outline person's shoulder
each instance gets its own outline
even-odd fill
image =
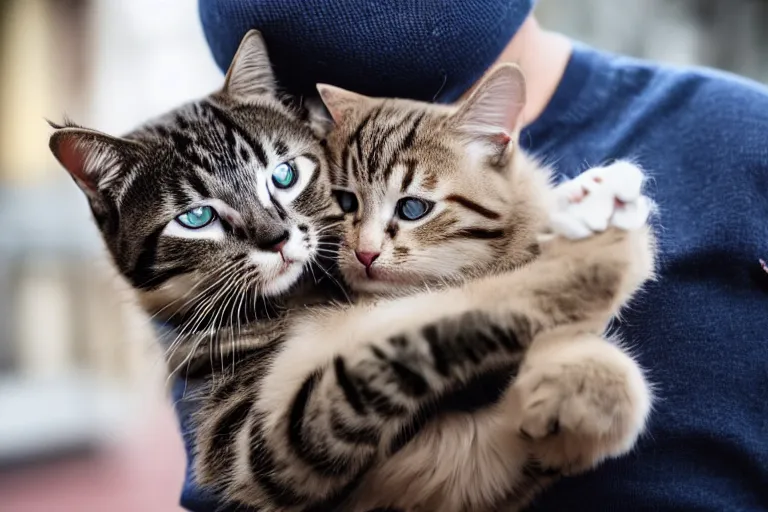
[[[620,92],[639,108],[646,104],[651,108],[657,109],[661,117],[675,118],[680,117],[694,121],[706,121],[708,125],[722,122],[724,128],[730,128],[735,124],[754,124],[763,131],[768,127],[768,87],[755,81],[734,74],[705,67],[677,66],[662,64],[644,60],[615,56],[610,58],[610,66],[615,70]]]
[[[597,52],[593,56],[596,61],[595,67],[611,78],[609,106],[604,110],[604,115],[613,123],[609,129],[619,133],[622,138],[642,140],[645,145],[663,153],[678,152],[681,157],[710,160],[721,165],[737,165],[741,167],[768,169],[768,146],[765,142],[765,134],[768,130],[768,88],[758,82],[729,73],[708,68],[676,66]]]

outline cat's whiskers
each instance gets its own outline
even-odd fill
[[[352,303],[352,300],[347,293],[344,286],[332,275],[322,266],[324,265],[318,265],[318,268],[332,281],[337,285],[344,295],[348,303]]]
[[[324,238],[322,237],[324,236],[328,236],[325,234],[329,231],[333,231],[332,230],[337,227],[338,223],[336,224],[322,226],[316,230],[316,236],[320,239]]]
[[[239,331],[240,319],[240,306],[235,307],[235,304],[241,304],[246,293],[252,273],[241,274],[232,286],[231,284],[232,293],[228,297],[221,307],[224,309],[230,309],[230,321],[227,329],[230,341],[229,346],[232,351],[236,351],[233,335],[233,315],[237,322]],[[219,348],[221,364],[221,371],[224,372],[224,347],[219,338]],[[214,328],[216,332],[220,332],[223,327],[222,323]],[[224,316],[222,314],[221,321],[223,322]]]
[[[314,261],[310,261],[308,265],[309,270],[312,276],[314,284],[318,284],[317,276],[316,275],[314,269],[315,266]]]
[[[271,321],[271,318],[269,314],[269,305],[268,305],[266,297],[258,293],[256,301],[257,300],[259,299],[257,298],[261,298],[264,303],[265,309],[265,313],[267,317],[267,319]],[[256,302],[255,302],[254,306],[257,307],[257,306]]]
[[[326,249],[321,249],[319,248],[315,251],[322,255],[326,256],[335,257],[339,255],[339,251],[338,250]]]
[[[213,371],[213,358],[214,349],[218,346],[219,355],[222,373],[224,369],[224,349],[220,333],[225,314],[228,307],[232,313],[232,308],[229,308],[230,303],[237,299],[237,293],[240,288],[238,284],[241,282],[241,277],[238,276],[234,282],[228,288],[228,292],[220,302],[218,307],[210,323],[210,330],[212,334],[212,343],[215,339],[215,343],[209,351],[211,362],[211,368]],[[218,315],[222,315],[220,319]]]
[[[210,282],[211,278],[223,275],[237,265],[242,264],[242,260],[235,260],[207,275],[192,285],[186,292],[170,302],[150,316],[149,319],[151,320],[155,318],[161,313],[181,300],[188,299],[178,308],[181,310],[192,302],[202,294],[208,291],[216,285],[219,281],[214,282],[210,284],[204,289],[191,297],[188,296],[200,286]]]
[[[216,306],[221,306],[221,302],[230,290],[230,287],[233,281],[237,281],[238,277],[237,272],[231,272],[229,277],[213,297],[208,302],[206,308],[202,310],[200,318],[193,329],[193,331],[198,331],[199,326],[206,317],[210,315]],[[205,331],[209,330],[215,320],[215,316],[207,325]]]
[[[251,276],[249,275],[244,278],[244,290],[240,294],[237,310],[238,314],[236,315],[237,329],[237,338],[241,338],[241,329],[240,312],[245,302],[246,297],[249,284],[250,284]],[[232,358],[232,371],[234,376],[235,371],[237,351],[238,351],[238,346],[233,335],[234,331],[230,328],[230,332],[232,339],[230,346]]]
[[[235,266],[242,262],[238,260],[225,265],[222,269],[219,269],[210,275],[194,284],[193,286],[182,295],[167,304],[146,319],[144,325],[148,325],[159,315],[170,307],[191,294],[201,284],[209,282],[210,277],[215,277],[230,270]],[[186,300],[179,308],[180,311],[191,304],[205,293],[217,285],[220,280],[211,284],[206,288]]]
[[[237,339],[239,339],[241,335],[241,317],[240,313],[245,302],[249,287],[251,284],[251,280],[255,273],[246,273],[243,277],[243,281],[242,288],[239,293],[238,303],[234,311],[236,311],[235,320],[237,324]],[[232,370],[234,375],[235,369],[236,358],[238,346],[235,340],[234,329],[231,327],[234,322],[230,321],[230,327],[229,331],[230,335],[230,347],[232,358]]]
[[[183,342],[185,337],[192,333],[197,332],[199,327],[205,318],[210,312],[220,298],[227,290],[232,279],[237,277],[237,272],[232,270],[216,282],[226,281],[225,285],[220,288],[214,295],[202,302],[193,315],[185,324],[186,324],[180,331],[173,344],[174,346],[178,340],[177,351]],[[166,357],[170,361],[173,353]],[[197,349],[198,344],[193,350]]]
[[[177,344],[183,343],[184,336],[188,329],[193,323],[198,315],[209,301],[215,299],[215,296],[206,299],[198,304],[198,307],[190,319],[186,321],[178,333],[176,337],[166,350],[163,356],[168,361],[177,347],[178,348]],[[236,267],[238,262],[233,263],[221,271],[220,272],[224,274],[212,284],[189,301],[197,300],[204,294],[237,271]]]
[[[199,347],[204,337],[200,336],[197,341],[191,342],[193,343],[192,347],[188,352],[186,356],[171,372],[170,370],[165,382],[165,387],[168,388],[171,384],[172,379],[176,377],[178,371],[186,364],[188,369],[189,363]],[[188,383],[186,375],[184,388],[181,399],[184,399],[186,395],[187,383]]]
[[[189,329],[184,328],[178,337],[184,336],[185,331],[199,336],[185,357],[174,370],[170,372],[166,382],[166,388],[171,378],[173,378],[182,366],[186,365],[187,369],[185,372],[185,386],[182,394],[182,398],[186,395],[189,367],[199,349],[206,337],[209,338],[209,346],[213,340],[213,331],[209,328],[214,324],[212,319],[205,329],[198,331],[199,327],[217,303],[221,306],[220,297],[228,291],[233,278],[237,278],[237,272],[230,272],[226,283],[217,293],[205,302],[205,308],[198,310],[188,324]],[[212,351],[208,350],[209,358],[212,357]],[[213,366],[213,362],[211,358],[211,366]]]

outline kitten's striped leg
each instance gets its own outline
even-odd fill
[[[368,468],[397,451],[415,436],[421,427],[446,408],[455,407],[456,399],[463,398],[465,407],[474,408],[487,404],[494,399],[483,395],[457,396],[488,377],[495,384],[499,396],[515,373],[527,346],[539,327],[522,314],[487,314],[481,311],[470,311],[461,315],[425,322],[417,328],[382,336],[371,333],[368,339],[336,354],[331,364],[319,366],[308,375],[283,407],[285,411],[268,419],[267,410],[274,412],[269,400],[264,400],[259,407],[265,415],[253,414],[248,428],[250,439],[250,484],[241,477],[241,490],[236,497],[247,504],[270,503],[288,511],[312,505],[313,510],[330,510],[332,505],[343,499]]]
[[[337,356],[335,363],[336,379],[355,414],[348,417],[350,422],[369,422],[382,427],[381,455],[386,457],[395,452],[411,439],[425,423],[441,412],[458,407],[464,410],[473,410],[497,400],[517,370],[527,348],[541,326],[522,313],[498,314],[477,310],[423,324],[418,328],[379,339],[347,356]],[[496,396],[472,395],[471,391],[486,382],[496,387]],[[384,423],[395,419],[389,426]]]

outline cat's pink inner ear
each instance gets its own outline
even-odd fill
[[[501,132],[491,136],[491,142],[497,145],[501,146],[505,146],[509,144],[511,140],[511,136],[505,132]]]
[[[491,134],[494,143],[505,143],[502,139],[504,134],[511,136],[520,129],[522,122],[522,114],[526,99],[525,79],[520,68],[514,65],[503,64],[495,67],[482,79],[468,99],[461,105],[457,114],[460,130],[473,135]]]
[[[94,177],[89,175],[86,170],[86,160],[87,158],[83,144],[79,143],[76,137],[69,135],[61,135],[56,142],[56,147],[54,148],[54,154],[66,170],[83,186],[94,192],[97,192],[97,185]]]
[[[339,100],[337,96],[337,88],[326,84],[317,84],[317,88],[320,98],[327,109],[331,117],[336,124],[342,123],[343,118],[343,111],[340,107]]]

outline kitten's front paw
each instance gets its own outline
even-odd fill
[[[569,353],[559,354],[557,360],[541,362],[523,370],[515,384],[521,401],[522,411],[520,435],[531,441],[533,454],[544,467],[557,470],[565,474],[575,474],[591,468],[604,459],[622,455],[631,449],[644,428],[651,404],[651,394],[641,371],[633,360],[610,343],[602,341],[575,345],[561,349]]]
[[[612,165],[590,169],[577,177],[556,187],[557,203],[556,210],[550,215],[550,226],[554,233],[569,239],[581,239],[606,230],[610,226],[629,231],[638,229],[645,225],[653,207],[652,201],[641,193],[646,176],[640,168],[626,161],[618,161]]]

